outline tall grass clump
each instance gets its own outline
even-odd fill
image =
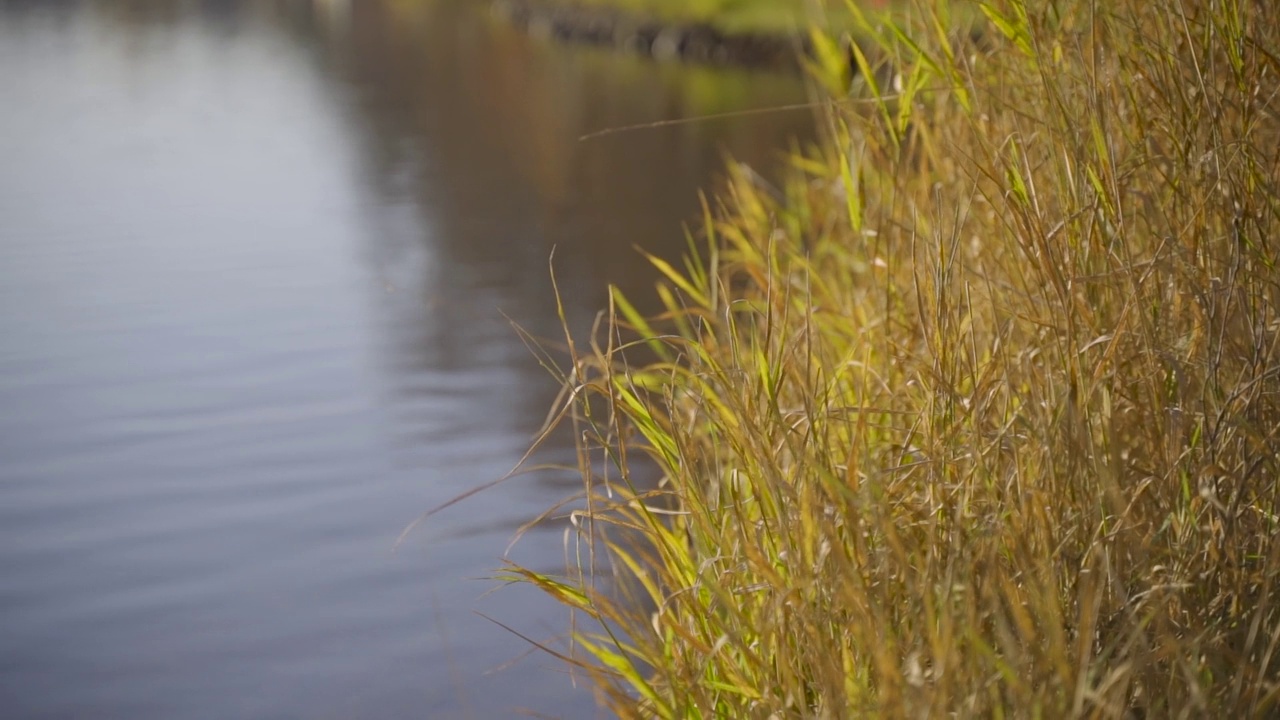
[[[593,347],[577,347],[562,415],[579,433],[586,508],[576,513],[578,571],[556,578],[513,566],[512,576],[537,584],[585,615],[567,659],[588,673],[612,710],[622,717],[698,718],[985,717],[1280,717],[1280,41],[1280,10],[1269,0],[1059,2],[1051,0],[995,0],[982,5],[977,28],[960,28],[946,2],[927,2],[890,20],[859,16],[861,49],[818,37],[814,74],[833,91],[821,148],[794,156],[789,181],[779,190],[742,171],[709,211],[683,270],[661,262],[665,313],[643,318],[619,295]],[[661,471],[657,486],[638,477],[651,462]]]

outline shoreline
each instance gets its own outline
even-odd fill
[[[653,59],[754,69],[767,69],[797,72],[802,69],[802,59],[810,52],[810,43],[801,35],[757,32],[727,33],[705,22],[672,23],[638,17],[619,11],[550,3],[539,0],[494,0],[490,8],[496,16],[533,36],[549,38],[562,42],[608,48]]]

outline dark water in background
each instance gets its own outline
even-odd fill
[[[533,591],[487,582],[517,527],[578,487],[571,472],[535,472],[465,502],[430,520],[393,553],[395,538],[420,512],[507,472],[525,450],[557,390],[506,320],[548,337],[559,332],[547,267],[553,245],[570,322],[583,329],[604,302],[607,281],[641,293],[655,280],[632,246],[677,257],[681,222],[697,210],[696,191],[718,175],[724,150],[760,168],[810,122],[804,112],[756,116],[576,141],[582,133],[620,125],[800,101],[803,94],[792,79],[662,65],[530,41],[475,13],[392,0],[351,2],[0,0],[0,718],[284,718],[509,717],[521,706],[568,718],[596,716],[590,693],[573,687],[557,661],[527,651],[526,643],[474,613],[481,611],[541,640],[564,631],[565,616]],[[551,523],[528,534],[511,554],[548,572],[562,568],[563,525]],[[560,436],[539,460],[571,460],[570,440]]]

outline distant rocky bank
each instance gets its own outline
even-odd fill
[[[533,35],[553,38],[557,40],[607,47],[662,59],[735,66],[794,70],[800,67],[800,58],[808,51],[808,42],[804,37],[781,34],[755,33],[727,33],[707,23],[672,24],[634,16],[609,9],[560,4],[539,0],[494,0],[494,12],[509,22]]]

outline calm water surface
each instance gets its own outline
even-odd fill
[[[654,281],[633,246],[676,257],[699,188],[716,178],[724,150],[763,169],[809,121],[803,113],[754,116],[577,141],[583,133],[627,124],[796,102],[802,92],[791,79],[657,65],[529,40],[470,10],[408,2],[0,0],[0,718],[492,718],[529,708],[558,717],[595,717],[594,700],[551,661],[476,613],[480,611],[543,641],[563,632],[565,616],[535,593],[486,581],[519,526],[577,487],[571,472],[528,474],[432,517],[393,552],[396,537],[421,512],[507,472],[524,452],[558,389],[510,327],[552,337],[559,329],[547,269],[552,248],[571,324],[586,329],[613,282],[640,294]],[[562,567],[563,524],[552,522],[524,537],[511,556],[550,572]],[[557,438],[538,460],[569,460],[569,438]]]

